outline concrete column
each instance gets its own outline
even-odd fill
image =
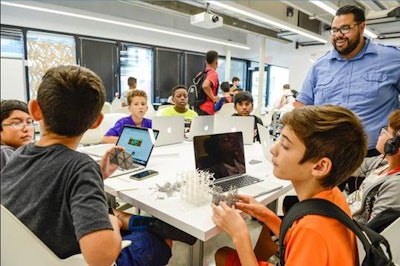
[[[262,103],[263,94],[265,85],[264,82],[265,69],[264,67],[265,63],[266,49],[266,39],[265,37],[261,37],[259,63],[259,77],[258,96],[257,107],[255,111],[255,115],[260,116],[261,113]]]
[[[225,73],[225,80],[220,80],[220,82],[227,81],[231,82],[231,48],[227,46],[226,49],[226,56]]]

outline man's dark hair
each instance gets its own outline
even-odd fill
[[[235,105],[244,101],[247,101],[253,104],[253,98],[251,94],[247,91],[243,91],[241,92],[240,92],[234,96],[234,105]]]
[[[232,83],[234,83],[236,81],[240,81],[240,79],[239,78],[235,76],[235,77],[232,78]]]
[[[207,52],[206,55],[206,61],[208,64],[212,64],[214,61],[218,59],[218,53],[216,51],[212,50],[211,50]]]
[[[129,85],[137,83],[137,79],[133,77],[129,77],[127,83],[128,81],[128,85]]]
[[[18,110],[26,113],[29,114],[27,103],[17,100],[1,100],[0,107],[1,111],[0,120],[0,124],[11,115],[12,112],[16,110]],[[2,126],[0,125],[0,131],[2,130]]]
[[[69,65],[65,66],[59,66],[48,69],[44,75],[38,89],[37,101],[43,114],[43,118],[46,129],[49,131],[62,136],[73,137],[82,135],[85,131],[91,127],[98,117],[105,102],[105,89],[101,79],[93,72],[86,68],[74,65]]]
[[[176,90],[181,89],[185,89],[187,92],[187,90],[186,86],[182,85],[176,85],[176,86],[172,88],[171,93],[172,97],[173,95],[174,97]]]
[[[230,88],[230,86],[229,82],[225,81],[223,82],[222,82],[220,86],[222,91],[225,92],[229,92]]]
[[[365,15],[364,11],[360,8],[356,6],[350,5],[345,5],[347,6],[340,7],[336,12],[335,16],[345,15],[348,14],[353,14],[354,16],[354,21],[358,23],[364,22],[365,20]]]

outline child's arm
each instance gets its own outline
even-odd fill
[[[113,144],[117,143],[118,139],[118,137],[114,136],[103,136],[101,143],[106,144]]]

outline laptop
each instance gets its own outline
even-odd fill
[[[264,156],[268,161],[272,162],[272,155],[270,151],[270,149],[273,143],[269,130],[269,129],[264,126],[260,124],[257,124],[258,132],[260,137],[260,141],[261,143]]]
[[[159,134],[155,143],[155,146],[160,146],[173,144],[180,143],[184,141],[184,133],[185,121],[183,116],[157,116],[152,118],[152,128],[158,130]]]
[[[255,118],[252,116],[215,116],[214,121],[214,133],[237,132],[243,132],[243,138],[244,144],[253,144],[254,140],[254,130]]]
[[[125,152],[131,155],[132,161],[132,168],[126,169],[118,168],[110,177],[114,177],[142,170],[146,167],[150,158],[154,145],[159,134],[159,131],[154,129],[136,127],[128,125],[124,125],[124,127],[117,141],[116,146],[121,146],[125,148]],[[98,158],[93,158],[98,161],[100,161],[97,159],[102,157],[107,149],[114,145],[99,145],[99,147],[94,146],[94,148],[84,149],[83,152]]]
[[[206,116],[202,116],[194,117],[192,120],[189,133],[188,132],[187,138],[188,140],[192,140],[194,136],[197,136],[207,134],[212,134],[214,131],[214,116],[210,115],[204,115]]]
[[[262,195],[279,188],[279,184],[274,187],[269,185],[267,186],[262,178],[259,178],[246,174],[246,166],[243,141],[242,132],[231,132],[225,133],[197,136],[196,135],[193,139],[196,167],[197,169],[207,171],[214,174],[215,181],[214,184],[221,187],[223,192],[225,192],[233,188],[233,187],[238,188],[238,192],[242,194],[246,194],[254,197]],[[229,161],[234,163],[226,163],[223,161]]]

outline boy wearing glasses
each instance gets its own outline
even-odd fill
[[[350,109],[360,117],[366,130],[369,140],[367,157],[376,156],[380,153],[375,149],[379,135],[379,129],[384,125],[389,114],[400,107],[399,101],[400,89],[400,51],[398,47],[381,45],[372,42],[363,35],[366,30],[365,14],[363,10],[355,6],[343,6],[337,10],[331,26],[331,41],[334,48],[315,63],[310,70],[296,99],[294,106],[332,104],[343,106]]]
[[[1,113],[0,117],[1,121],[0,131],[1,151],[1,170],[8,161],[12,153],[18,148],[24,145],[29,143],[33,141],[34,135],[34,127],[32,118],[30,117],[27,104],[21,101],[17,100],[1,100],[0,109],[1,109]]]
[[[366,224],[370,222],[379,215],[391,208],[396,213],[398,218],[400,215],[400,125],[400,108],[389,116],[387,122],[389,124],[381,129],[376,148],[382,155],[376,157],[366,158],[363,163],[354,175],[357,176],[366,177],[359,189],[349,195],[348,199],[354,218],[361,223]],[[379,227],[373,229],[380,231]]]

